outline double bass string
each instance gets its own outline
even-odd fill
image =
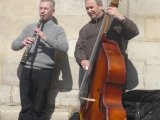
[[[91,73],[93,68],[93,64],[95,60],[95,57],[98,52],[98,49],[101,42],[102,35],[103,35],[102,33],[106,34],[108,31],[114,18],[105,13],[105,15],[103,19],[102,24],[99,31],[95,44],[93,48],[93,51],[92,51],[90,59],[89,58],[90,65],[88,69],[87,68],[83,77],[81,85],[80,85],[78,97],[80,98],[84,98],[82,97],[83,91],[83,90],[88,82],[89,81],[88,78],[89,77]]]
[[[93,51],[92,51],[90,59],[89,58],[90,65],[88,69],[89,70],[86,70],[82,80],[82,82],[80,86],[79,93],[78,97],[81,98],[82,98],[83,90],[86,85],[88,81],[88,78],[92,70],[93,60],[94,62],[95,57],[93,56],[95,56],[97,52],[97,48],[99,45],[101,40],[100,37],[101,39],[100,35],[101,37],[101,32],[99,32],[98,35],[97,39],[94,46]],[[100,31],[104,30],[103,29],[103,25],[101,25]],[[105,18],[105,16],[102,23],[104,24]]]
[[[98,52],[98,49],[101,42],[101,40],[103,33],[106,34],[106,33],[109,29],[113,20],[113,17],[111,17],[112,19],[108,19],[106,18],[110,16],[107,14],[106,13],[103,19],[102,24],[99,31],[95,44],[93,48],[93,51],[92,51],[90,59],[89,58],[90,65],[88,69],[89,70],[86,70],[82,80],[82,82],[80,86],[79,93],[78,97],[82,99],[83,98],[85,101],[86,99],[84,99],[85,97],[82,97],[83,92],[83,91],[85,87],[89,81],[88,79],[91,73],[93,68],[93,64],[95,61],[95,57]],[[105,27],[105,32],[104,30]],[[87,98],[90,99],[92,98]],[[108,22],[109,21],[111,22]]]

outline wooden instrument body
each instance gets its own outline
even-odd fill
[[[81,120],[124,120],[126,119],[125,110],[123,109],[122,102],[122,91],[123,85],[125,82],[125,72],[126,72],[125,68],[125,64],[123,55],[122,55],[120,50],[118,44],[112,40],[106,40],[103,36],[102,44],[97,58],[96,63],[93,69],[91,85],[90,86],[88,98],[95,99],[95,102],[90,101],[86,101],[85,103],[81,105],[81,112],[80,110],[81,116]]]

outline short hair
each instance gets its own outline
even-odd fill
[[[53,0],[42,0],[39,2],[48,2],[48,1],[52,3],[54,9],[55,7],[55,1]]]
[[[95,0],[97,4],[102,4],[102,0]]]
[[[101,5],[103,3],[102,0],[95,0],[96,4]],[[86,2],[87,0],[84,1]]]

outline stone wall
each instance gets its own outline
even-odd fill
[[[139,79],[140,82],[138,86],[140,86],[137,88],[144,89],[159,89],[160,87],[160,81],[159,83],[160,75],[160,55],[158,51],[160,50],[160,39],[159,32],[158,32],[160,28],[160,21],[159,23],[160,18],[159,7],[158,7],[160,3],[158,0],[153,1],[147,0],[140,0],[142,1],[134,0],[135,1],[130,0],[129,3],[129,16],[132,17],[137,24],[139,28],[140,34],[139,36],[135,38],[135,40],[130,42],[128,49],[128,52],[129,56],[135,64],[138,71]]]
[[[119,8],[123,13],[134,21],[137,25],[139,29],[140,33],[139,35],[129,42],[128,50],[127,51],[130,59],[138,71],[138,75],[139,83],[134,89],[160,89],[160,84],[159,80],[160,76],[160,55],[158,51],[160,51],[160,38],[159,34],[160,26],[160,7],[159,9],[160,1],[158,0],[122,0],[120,3]],[[37,22],[39,18],[38,15],[38,8],[39,0],[0,0],[0,27],[1,25],[0,34],[0,42],[1,40],[0,49],[0,104],[7,104],[14,105],[20,103],[19,96],[19,88],[18,86],[19,82],[17,78],[16,72],[23,50],[18,52],[12,51],[10,46],[12,42],[19,34],[26,24],[33,22]],[[78,89],[78,66],[75,61],[73,53],[74,51],[76,41],[78,37],[78,33],[80,29],[89,19],[86,13],[84,5],[84,0],[55,0],[56,4],[56,11],[55,16],[57,17],[59,25],[63,26],[66,32],[69,45],[68,55],[66,55],[66,60],[63,64],[68,66],[65,72],[62,71],[58,81],[55,86],[59,86],[60,90],[56,89],[59,90],[55,100],[57,105],[76,106],[78,105],[77,97]],[[64,77],[62,74],[66,73],[67,69],[71,70],[66,74],[66,78],[64,81]],[[108,0],[104,0],[105,6],[111,1]],[[50,93],[52,93],[56,91],[54,86]],[[67,75],[71,75],[68,78]],[[65,99],[65,103],[62,101]]]

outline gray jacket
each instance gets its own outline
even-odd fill
[[[68,48],[68,45],[65,33],[63,28],[57,25],[51,20],[50,21],[46,22],[43,27],[43,31],[46,35],[47,36],[47,40],[42,40],[37,37],[29,52],[27,56],[26,65],[29,66],[41,68],[45,68],[50,69],[54,67],[56,56],[55,57],[56,53],[57,50],[65,52],[67,52]],[[18,37],[18,38],[13,41],[12,44],[12,50],[16,51],[20,50],[25,47],[24,46],[22,43],[25,37],[32,36],[34,32],[34,29],[36,25],[36,23],[32,24],[30,24],[26,26],[22,32]]]

